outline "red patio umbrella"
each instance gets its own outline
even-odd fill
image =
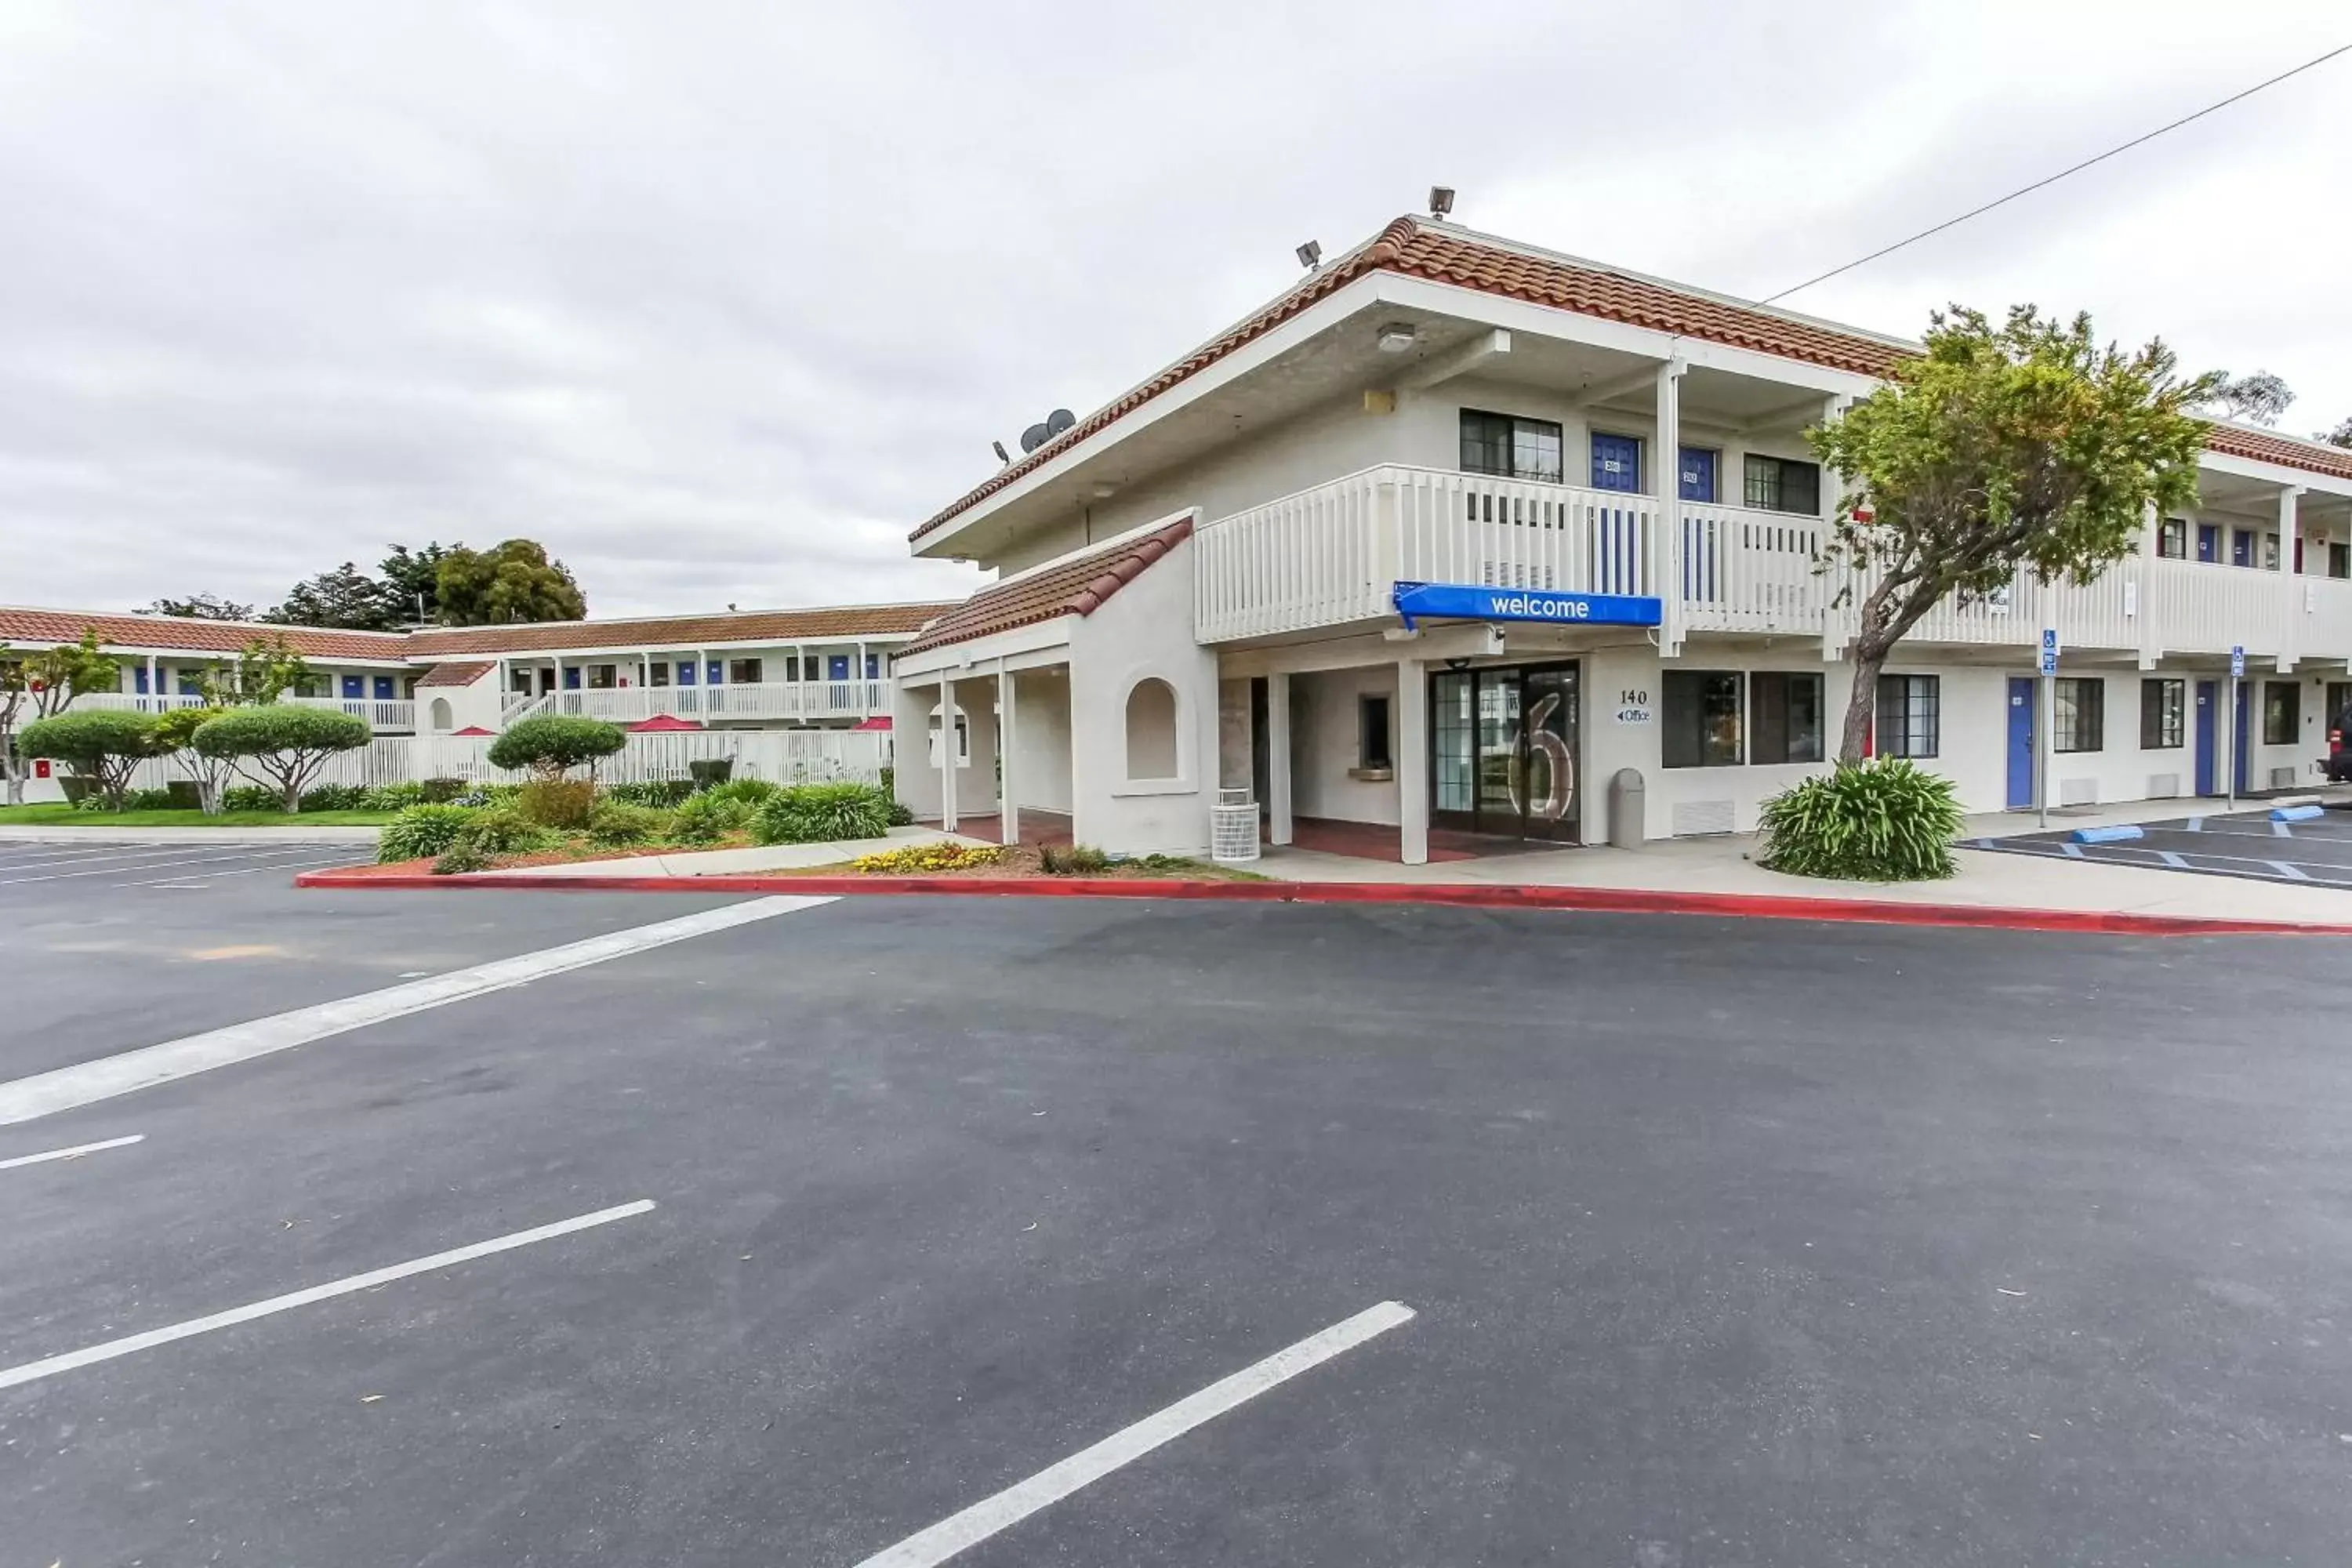
[[[452,732],[453,737],[491,737],[495,732],[488,729],[478,726],[469,726]]]
[[[893,721],[889,715],[868,717],[851,727],[852,731],[890,731],[893,728]]]
[[[686,720],[669,714],[658,714],[626,726],[630,732],[646,733],[657,733],[699,731],[704,728],[698,721]]]

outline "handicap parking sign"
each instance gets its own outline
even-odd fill
[[[2231,653],[2231,673],[2233,679],[2242,678],[2244,674],[2245,663],[2242,645],[2233,645]]]

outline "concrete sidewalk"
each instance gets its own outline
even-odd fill
[[[281,827],[188,827],[64,826],[49,825],[0,825],[0,843],[66,843],[87,845],[115,843],[165,845],[187,843],[240,845],[261,843],[350,843],[373,847],[382,829],[373,826],[313,825]]]
[[[1567,887],[1788,898],[1853,899],[1897,903],[2292,923],[2352,924],[2352,890],[2242,880],[2183,872],[1961,849],[1958,874],[1948,880],[1894,884],[1813,879],[1769,871],[1752,862],[1753,835],[1655,842],[1638,851],[1596,847],[1527,852],[1412,867],[1290,848],[1269,849],[1254,868],[1265,876],[1302,882],[1351,882],[1428,885]],[[2018,817],[1999,819],[2008,832],[2020,830]],[[1970,837],[1994,836],[1974,827]]]

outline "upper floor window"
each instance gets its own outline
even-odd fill
[[[2336,579],[2352,578],[2352,544],[2342,542],[2330,542],[2327,546],[2327,575]]]
[[[1750,509],[1818,515],[1820,510],[1821,472],[1818,465],[1809,462],[1750,454],[1745,459],[1745,505]]]
[[[667,687],[670,683],[671,666],[667,660],[651,662],[647,667],[649,686],[656,687]]]
[[[727,683],[731,684],[760,684],[762,680],[762,659],[755,658],[730,659],[727,665]]]
[[[587,667],[586,687],[591,689],[610,689],[617,687],[617,668],[614,664],[593,664]]]
[[[2162,558],[2185,560],[2187,556],[2188,522],[2184,518],[2165,518],[2160,523],[2158,537],[2158,555]]]
[[[1466,472],[1557,483],[1563,479],[1563,434],[1559,423],[1464,409],[1460,416],[1461,468]]]

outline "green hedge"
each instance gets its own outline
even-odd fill
[[[447,805],[421,804],[403,809],[380,830],[378,862],[393,862],[438,855],[446,849],[475,814],[471,808]]]
[[[1898,881],[1949,878],[1958,870],[1950,845],[1962,828],[1963,817],[1951,780],[1916,768],[1907,758],[1885,758],[1840,766],[1832,773],[1810,778],[1763,803],[1759,824],[1761,843],[1758,862],[1769,868],[1800,876],[1874,881]]]

